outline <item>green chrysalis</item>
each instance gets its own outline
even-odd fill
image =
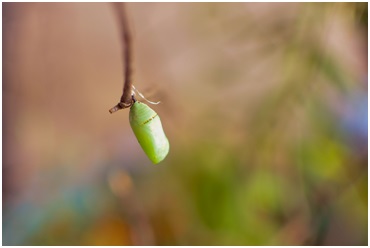
[[[162,161],[167,155],[169,151],[169,142],[165,134],[159,117],[157,113],[148,106],[141,102],[135,101],[130,109],[129,118],[130,124],[137,139],[142,148],[151,161],[156,164]]]

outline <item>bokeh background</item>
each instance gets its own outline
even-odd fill
[[[160,165],[152,165],[141,149],[129,125],[127,109],[111,115],[108,111],[120,99],[123,82],[123,64],[118,22],[111,3],[3,3],[3,245],[367,245],[368,241],[368,125],[368,53],[368,3],[125,3],[133,42],[133,78],[135,86],[152,101],[160,100],[161,104],[152,106],[159,114],[171,145],[169,156]]]

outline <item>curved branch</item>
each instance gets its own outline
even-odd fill
[[[119,103],[108,111],[111,113],[113,113],[121,109],[127,108],[131,106],[133,102],[131,97],[132,91],[132,87],[131,74],[132,70],[131,65],[131,38],[128,26],[124,3],[118,2],[112,2],[113,8],[118,19],[118,23],[120,30],[120,35],[121,43],[123,47],[123,52],[122,57],[123,55],[124,71],[124,81],[123,92]]]

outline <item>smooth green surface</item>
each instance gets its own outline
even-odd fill
[[[167,137],[166,137],[159,117],[155,111],[145,104],[140,102],[135,102],[130,110],[129,118],[131,127],[139,143],[146,154],[153,163],[156,164],[162,161],[167,155],[169,151],[169,143]]]

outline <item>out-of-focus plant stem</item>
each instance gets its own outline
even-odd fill
[[[123,52],[122,57],[123,55],[124,69],[124,81],[123,92],[119,103],[108,111],[111,113],[113,113],[121,109],[127,108],[131,106],[132,104],[131,91],[132,93],[131,68],[131,38],[129,30],[128,25],[126,14],[124,7],[124,3],[117,2],[112,3],[114,11],[117,17],[120,30],[120,35],[121,43],[123,47]]]

